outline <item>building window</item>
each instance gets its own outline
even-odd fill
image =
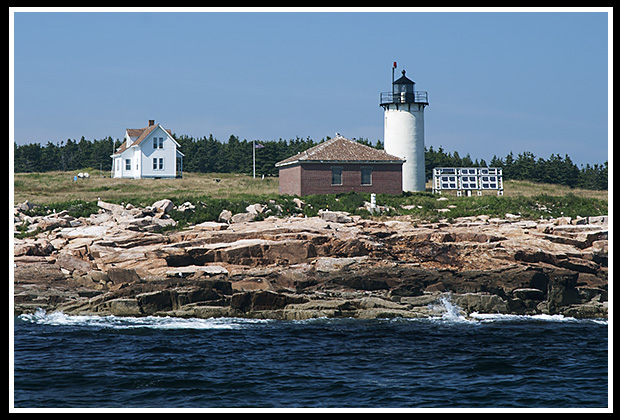
[[[370,167],[362,167],[361,170],[361,185],[372,185],[372,168]]]
[[[331,168],[332,176],[331,185],[342,185],[342,167],[333,167]]]
[[[152,169],[155,170],[163,170],[164,166],[164,159],[163,157],[159,157],[159,158],[156,157],[152,159]]]
[[[131,170],[131,159],[125,159],[125,169],[127,170]]]
[[[152,161],[152,168],[153,170],[157,170],[157,166],[158,166],[157,162],[158,158],[153,158]]]
[[[161,157],[159,159],[159,168],[157,169],[162,170],[164,169],[164,159],[165,158]]]
[[[163,149],[163,146],[164,138],[160,137],[153,137],[153,149]]]

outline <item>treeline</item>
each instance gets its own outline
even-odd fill
[[[432,146],[425,151],[426,176],[429,180],[432,176],[432,167],[499,167],[503,169],[503,179],[526,180],[536,182],[548,183],[595,190],[608,190],[608,160],[603,164],[585,165],[580,167],[573,163],[568,154],[563,157],[558,154],[552,154],[548,159],[538,158],[530,152],[523,152],[516,156],[511,152],[504,158],[500,158],[494,155],[488,163],[483,159],[473,160],[469,154],[461,158],[458,152],[446,153],[441,146],[436,151]]]
[[[231,135],[225,144],[211,136],[196,139],[183,135],[176,138],[180,145],[180,149],[185,156],[183,160],[183,171],[191,172],[207,173],[211,172],[230,173],[252,173],[253,167],[252,141],[240,140],[237,136]],[[282,139],[275,141],[257,141],[255,151],[256,175],[277,176],[278,170],[274,164],[318,144],[310,138],[302,139],[298,137],[287,141]]]
[[[110,137],[100,140],[89,141],[82,137],[80,141],[70,140],[56,144],[49,142],[45,146],[35,143],[18,146],[14,142],[14,172],[76,171],[86,168],[101,169],[105,175],[111,173],[112,163],[110,156],[122,144],[122,140],[114,140]],[[183,171],[205,173],[213,172],[228,173],[252,173],[252,141],[242,140],[232,134],[225,144],[211,136],[198,139],[184,135],[179,136],[173,135],[180,145],[180,151],[184,154]],[[278,172],[275,163],[318,144],[310,138],[305,139],[297,138],[292,140],[262,141],[257,142],[256,157],[256,174],[276,176]]]
[[[87,168],[101,169],[110,174],[112,162],[110,155],[122,144],[120,140],[114,141],[111,137],[101,140],[88,141],[83,136],[79,142],[71,139],[56,144],[49,142],[44,146],[38,143],[34,143],[18,146],[14,142],[14,172],[37,172],[60,171],[72,171]]]
[[[488,163],[483,159],[472,159],[469,153],[462,158],[457,151],[452,153],[430,146],[425,153],[426,176],[429,180],[432,175],[432,168],[444,166],[469,167],[502,167],[504,179],[527,180],[597,190],[606,190],[608,186],[608,163],[580,166],[572,162],[569,156],[551,155],[548,159],[538,158],[530,152],[524,152],[514,156],[511,151],[505,158],[493,157]],[[83,136],[80,141],[70,140],[56,144],[49,142],[45,146],[35,143],[19,146],[14,143],[14,172],[76,171],[86,168],[101,169],[106,176],[110,173],[112,161],[110,155],[122,144],[121,140],[114,140],[110,137],[100,140],[86,140]],[[212,136],[197,138],[184,135],[179,136],[173,135],[180,145],[180,150],[184,153],[183,172],[252,173],[252,141],[241,140],[232,134],[226,143],[222,142]],[[298,138],[287,140],[257,141],[258,147],[255,151],[257,175],[276,176],[278,172],[275,163],[316,145],[325,140],[317,142],[309,138],[304,139]],[[383,145],[380,140],[374,145],[367,139],[357,139],[360,143],[381,149]]]

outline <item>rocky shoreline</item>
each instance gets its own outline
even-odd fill
[[[205,222],[179,231],[162,231],[163,227],[177,224],[167,213],[174,207],[170,200],[162,200],[145,209],[99,202],[100,212],[85,218],[74,218],[63,212],[36,217],[25,216],[28,203],[15,206],[15,228],[26,223],[36,236],[14,240],[14,314],[29,313],[38,309],[83,315],[209,317],[240,317],[296,320],[320,317],[407,318],[442,315],[441,301],[447,297],[466,315],[473,313],[533,314],[558,314],[578,318],[606,318],[608,309],[608,216],[530,221],[509,214],[503,219],[484,216],[461,218],[429,224],[403,216],[386,220],[369,220],[343,213],[324,211],[317,218],[262,216],[260,221],[253,221],[265,206],[255,205],[240,215],[222,214],[219,222]]]

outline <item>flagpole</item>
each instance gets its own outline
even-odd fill
[[[255,140],[253,140],[253,144],[252,148],[253,152],[253,179],[255,179]]]

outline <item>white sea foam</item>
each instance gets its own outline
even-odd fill
[[[432,309],[441,313],[441,315],[429,318],[434,321],[438,321],[446,323],[483,323],[524,321],[547,322],[588,322],[605,325],[608,325],[608,320],[604,319],[579,319],[558,314],[552,314],[520,315],[493,313],[495,314],[473,312],[467,315],[465,311],[457,305],[452,302],[449,293],[441,296],[438,304],[431,305]]]
[[[61,312],[47,313],[40,309],[33,313],[20,315],[19,319],[25,322],[43,325],[66,326],[86,326],[98,328],[121,329],[130,329],[145,328],[165,330],[229,330],[247,328],[254,324],[262,324],[274,321],[240,318],[210,318],[206,319],[196,318],[160,317],[153,316],[139,317],[97,316],[68,315]],[[417,322],[427,319],[433,322],[446,323],[467,323],[474,324],[500,322],[528,321],[543,322],[589,322],[597,324],[608,325],[608,319],[578,319],[561,315],[549,315],[545,314],[533,315],[489,314],[474,312],[468,315],[459,307],[451,302],[449,295],[442,297],[439,303],[432,306],[439,315],[426,318],[399,318],[395,320]],[[329,318],[315,318],[307,320],[293,322],[300,323],[323,322]]]
[[[572,317],[566,317],[560,314],[548,315],[550,314],[525,315],[503,314],[489,314],[474,312],[469,315],[473,319],[486,322],[501,321],[528,320],[533,320],[553,322],[570,322],[577,321],[577,319]]]
[[[18,317],[23,321],[44,325],[87,326],[103,328],[120,329],[150,328],[155,329],[167,329],[171,330],[180,329],[196,329],[200,330],[221,329],[235,329],[242,328],[248,324],[252,324],[268,322],[267,320],[260,320],[236,318],[210,318],[206,319],[196,318],[158,317],[154,316],[138,317],[97,316],[68,315],[61,312],[53,312],[49,314],[42,310],[38,310],[34,313],[28,314],[23,314]]]
[[[547,314],[525,315],[501,314],[487,314],[474,312],[469,315],[470,318],[483,322],[512,321],[529,321],[552,322],[590,322],[599,324],[608,325],[608,321],[605,319],[578,319],[573,317],[569,317],[559,314],[552,314],[554,315]]]
[[[443,294],[440,298],[438,303],[436,304],[429,305],[431,309],[440,315],[429,317],[433,321],[437,321],[447,323],[462,323],[475,322],[466,316],[466,312],[464,311],[457,305],[452,302],[450,294]]]

